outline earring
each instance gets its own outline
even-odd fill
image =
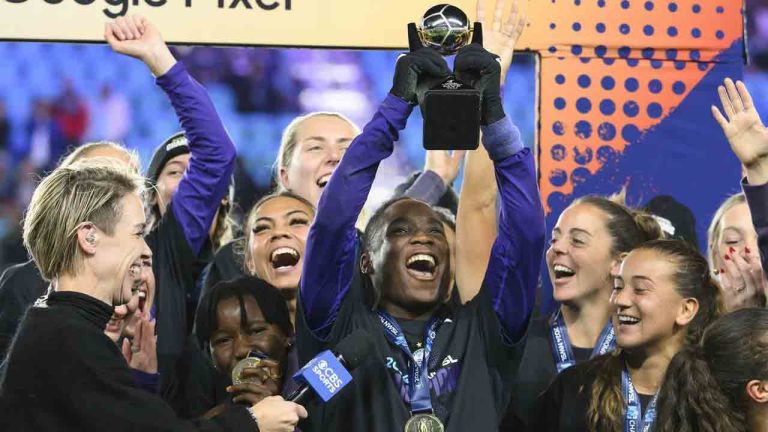
[[[94,232],[89,232],[86,237],[86,242],[90,244],[90,245],[94,245],[96,240]]]

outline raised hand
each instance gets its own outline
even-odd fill
[[[503,21],[506,0],[497,0],[491,22],[486,21],[485,5],[490,0],[477,0],[477,21],[483,23],[483,45],[490,52],[499,56],[501,64],[501,82],[503,83],[512,62],[515,46],[525,26],[527,20],[524,12],[519,9],[519,0],[512,0],[511,10],[506,20]]]
[[[105,26],[105,39],[115,52],[136,58],[144,62],[155,76],[160,76],[166,73],[176,62],[157,28],[147,19],[139,15],[120,17]]]
[[[123,339],[122,352],[130,368],[153,374],[158,372],[157,363],[155,325],[154,321],[141,320],[132,341],[127,338]]]
[[[439,150],[426,151],[426,160],[424,170],[431,170],[441,177],[446,186],[450,185],[454,181],[457,176],[466,153],[464,150],[457,150],[452,152]]]
[[[732,312],[741,308],[766,306],[766,288],[768,288],[759,257],[747,249],[743,255],[730,248],[727,254],[723,256],[725,268],[719,269],[718,278],[723,290],[724,303],[727,311]]]
[[[434,78],[440,78],[450,76],[450,71],[443,57],[433,49],[424,47],[399,57],[396,66],[391,93],[408,102],[417,103],[417,86],[421,80],[429,77]]]
[[[749,182],[753,184],[763,184],[768,183],[768,131],[761,120],[746,86],[740,81],[735,83],[729,78],[724,81],[724,86],[719,86],[718,91],[723,109],[722,113],[716,106],[712,106],[712,114],[723,130],[733,151],[746,169]]]

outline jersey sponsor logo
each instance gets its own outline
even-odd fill
[[[443,367],[445,367],[449,365],[454,364],[459,362],[459,360],[454,358],[450,355],[449,355],[445,357],[441,365]]]

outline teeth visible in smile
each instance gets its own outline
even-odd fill
[[[620,324],[635,324],[641,321],[639,319],[635,317],[624,315],[619,315],[618,318]]]
[[[435,265],[435,261],[433,257],[429,255],[423,254],[416,254],[408,259],[406,265],[410,265],[415,262],[418,261],[424,261],[428,262],[433,266]]]
[[[272,253],[271,258],[274,262],[280,254],[289,254],[297,258],[298,258],[299,254],[295,249],[288,247],[282,247],[277,249]]]

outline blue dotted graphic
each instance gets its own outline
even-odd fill
[[[575,125],[575,134],[577,138],[583,139],[587,139],[591,137],[592,133],[592,127],[590,122],[584,120],[580,120]]]
[[[656,119],[662,116],[663,110],[662,106],[658,103],[654,102],[648,105],[647,110],[648,116],[655,119]]]
[[[563,110],[566,106],[566,102],[564,98],[560,97],[556,97],[558,98],[555,98],[554,103],[555,108],[559,110]]]
[[[596,31],[599,33],[604,33],[606,30],[606,25],[603,23],[597,23],[596,26]]]
[[[623,46],[618,49],[618,53],[621,58],[626,58],[630,55],[631,51],[630,47],[627,46]]]
[[[603,61],[604,64],[608,66],[612,65],[615,63],[616,59],[612,58],[604,58]]]
[[[675,69],[679,71],[680,70],[684,70],[686,66],[686,62],[682,61],[676,61],[674,64]]]
[[[716,13],[721,14],[725,13],[724,12],[724,7],[720,6],[719,5],[716,9]]]
[[[612,123],[605,122],[598,125],[598,135],[602,140],[607,141],[612,141],[615,137],[617,132],[615,127]]]
[[[564,145],[560,144],[555,144],[551,149],[551,156],[553,160],[557,161],[561,161],[565,159],[566,157],[566,148]]]
[[[603,45],[599,45],[595,47],[595,54],[596,56],[601,58],[605,56],[607,53],[607,47]]]
[[[654,33],[654,27],[650,25],[645,25],[643,29],[644,34],[647,36],[652,36]]]
[[[606,0],[598,0],[598,4],[597,2],[598,7],[602,7],[601,8],[605,7],[606,2],[604,1]]]
[[[653,57],[655,53],[654,49],[652,48],[647,47],[642,50],[642,57],[646,59],[649,59]]]
[[[623,0],[621,4],[621,7],[624,9],[628,9],[630,6],[630,2],[627,0]]]
[[[618,158],[618,154],[616,150],[610,146],[606,145],[599,147],[596,153],[596,158],[600,163],[605,164],[616,161]]]
[[[579,112],[583,114],[586,114],[590,112],[592,108],[592,104],[590,100],[587,98],[583,97],[578,99],[576,103],[576,107]]]
[[[671,2],[668,6],[669,11],[672,12],[676,12],[678,8],[677,4],[673,2]]]
[[[625,115],[632,118],[636,117],[639,113],[639,105],[634,101],[627,101],[623,106],[623,111]]]
[[[575,162],[580,165],[587,165],[592,161],[593,157],[593,152],[591,148],[587,147],[582,151],[578,146],[574,146],[573,150],[574,158],[573,156]]]
[[[654,3],[651,1],[646,1],[645,5],[644,6],[647,11],[652,11],[654,8]]]
[[[668,49],[665,51],[665,55],[667,59],[668,60],[675,60],[677,57],[678,53],[677,49]]]
[[[557,187],[562,186],[566,183],[568,178],[567,174],[564,170],[560,169],[555,169],[550,173],[549,180],[550,184]]]
[[[699,63],[697,66],[697,68],[701,71],[706,71],[708,67],[707,63]]]
[[[622,138],[626,141],[631,143],[635,141],[639,138],[641,134],[639,129],[633,124],[628,124],[630,125],[625,125],[622,129]]]
[[[637,66],[639,63],[639,59],[627,59],[626,61],[628,66],[633,68]]]
[[[695,38],[700,38],[701,36],[701,30],[698,28],[693,28],[691,32],[691,35]]]
[[[581,63],[586,64],[590,63],[591,59],[592,58],[586,57],[581,57],[579,59]]]
[[[602,88],[606,90],[612,90],[615,86],[615,79],[609,76],[606,76],[602,78],[601,83]]]
[[[651,60],[651,67],[654,69],[661,69],[663,66],[663,62],[660,60],[653,59],[655,60]]]
[[[670,26],[667,30],[667,34],[671,37],[675,37],[678,35],[678,31],[676,27],[674,26]]]
[[[591,83],[591,78],[587,75],[583,74],[579,76],[577,80],[579,87],[584,88],[586,88],[590,87]]]
[[[701,12],[701,6],[698,4],[694,4],[692,8],[693,13],[695,13],[697,14]]]
[[[625,82],[625,89],[630,92],[634,92],[638,90],[639,86],[639,81],[635,78],[628,78]]]
[[[555,53],[557,52],[557,48],[554,46],[550,46],[548,50],[549,52],[554,54]]]
[[[607,116],[611,115],[615,112],[616,106],[615,108],[615,104],[612,100],[608,99],[603,99],[600,103],[599,109],[602,114]]]
[[[565,133],[565,128],[564,124],[560,121],[555,121],[552,128],[554,134],[560,136],[564,135]]]
[[[696,61],[700,60],[701,55],[699,50],[691,50],[690,55],[690,59],[694,61]]]
[[[630,30],[630,26],[628,24],[624,23],[625,24],[621,24],[619,28],[620,33],[624,34],[625,35],[629,34],[631,29]]]
[[[720,30],[719,29],[716,33],[716,38],[720,40],[722,40],[725,36],[724,32]]]
[[[550,23],[549,28],[554,30],[555,28],[556,30],[556,24],[554,23]]]
[[[555,82],[558,84],[564,84],[566,80],[564,75],[560,74],[557,74],[555,78]]]
[[[582,26],[581,25],[579,22],[574,22],[572,26],[572,29],[577,32],[580,31]]]
[[[582,45],[574,45],[573,47],[572,45],[571,51],[573,55],[577,55],[577,56],[582,54],[583,48],[580,46]]]
[[[591,175],[590,171],[587,168],[580,167],[573,170],[571,174],[571,182],[574,187],[579,185],[587,181]]]
[[[682,81],[678,81],[673,84],[672,89],[674,93],[678,95],[682,95],[686,90],[686,85]]]
[[[648,83],[648,88],[651,93],[656,94],[660,93],[662,90],[663,86],[661,81],[657,79],[653,79]]]

